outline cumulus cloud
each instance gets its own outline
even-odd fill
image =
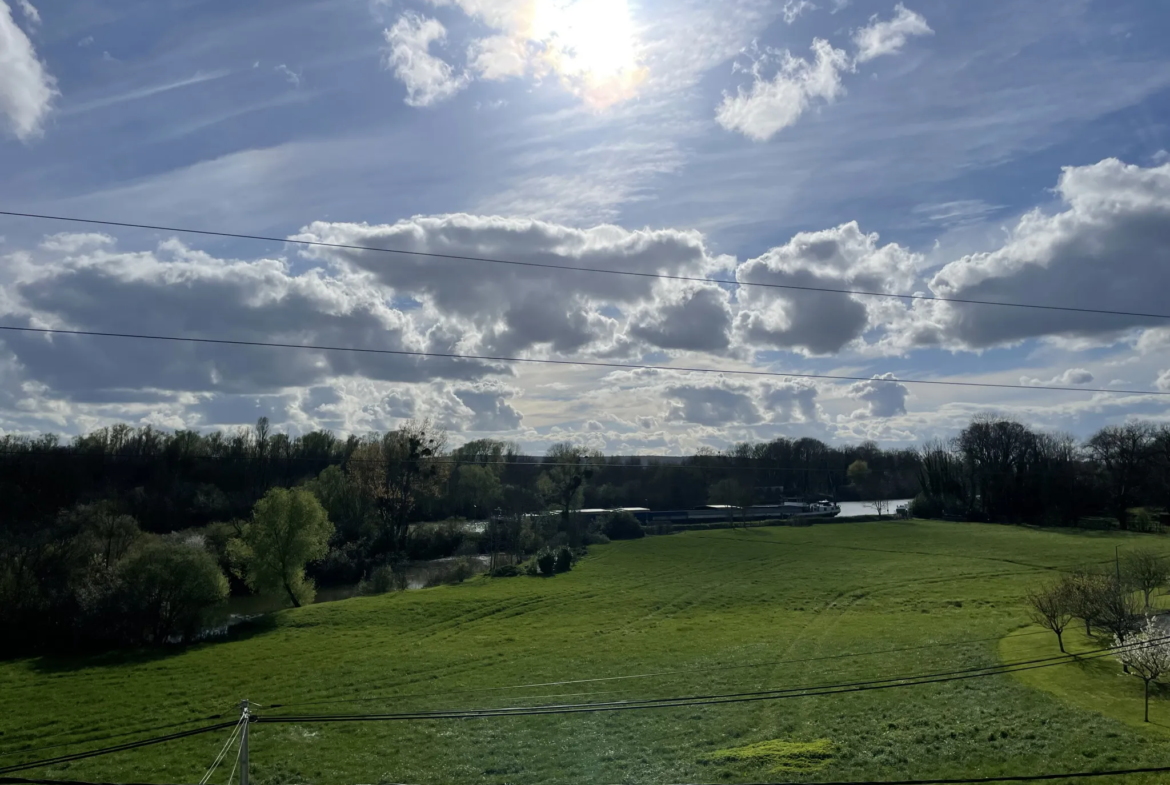
[[[1170,368],[1161,372],[1155,381],[1155,385],[1159,391],[1166,392],[1170,392]]]
[[[1020,378],[1020,383],[1029,386],[1062,386],[1083,385],[1091,383],[1095,378],[1093,374],[1087,370],[1080,368],[1071,368],[1047,380],[1025,376]]]
[[[372,276],[391,291],[420,301],[423,315],[444,314],[462,335],[462,345],[501,355],[530,351],[589,354],[612,351],[626,340],[625,325],[633,317],[632,337],[660,348],[682,348],[724,344],[716,336],[726,331],[726,299],[714,294],[687,294],[654,278],[631,278],[417,257],[389,257],[383,253],[318,247],[305,252],[311,257],[325,259],[353,273]],[[297,238],[340,244],[503,259],[520,262],[628,270],[634,272],[700,275],[723,263],[709,254],[699,233],[674,230],[627,230],[614,226],[577,229],[541,221],[459,214],[416,218],[391,225],[317,223],[307,226]],[[687,324],[686,319],[712,319],[711,324]]]
[[[855,221],[830,230],[797,234],[790,242],[740,265],[735,274],[739,282],[839,289],[860,289],[870,291],[904,291],[912,282],[921,258],[896,244],[879,245],[879,235],[863,233]],[[740,308],[734,327],[742,342],[759,348],[795,350],[810,354],[832,354],[858,339],[886,313],[904,308],[897,303],[825,292],[784,290],[756,286],[742,288],[738,295]]]
[[[0,113],[6,120],[10,132],[22,141],[28,141],[42,134],[43,124],[51,109],[53,100],[58,94],[56,82],[39,59],[27,34],[16,24],[10,6],[0,0]],[[29,5],[25,12],[36,14],[36,9]]]
[[[59,235],[32,259],[7,258],[15,273],[6,321],[18,325],[215,338],[374,349],[453,352],[459,336],[439,323],[424,330],[411,316],[388,306],[385,294],[367,280],[354,276],[327,275],[319,269],[293,274],[282,260],[237,261],[217,259],[168,240],[153,252],[120,252],[88,235],[73,242]],[[2,342],[23,367],[25,376],[72,398],[123,390],[149,389],[198,393],[267,393],[313,385],[339,376],[357,376],[387,382],[414,382],[442,379],[473,381],[508,371],[486,363],[353,352],[273,349],[139,341],[129,342],[57,335],[8,334]]]
[[[795,124],[803,114],[818,102],[832,103],[845,92],[840,73],[853,67],[845,51],[833,47],[824,39],[815,39],[812,45],[813,61],[796,57],[787,51],[766,50],[747,70],[754,78],[750,88],[739,87],[734,94],[725,93],[716,113],[716,121],[726,129],[737,131],[756,141],[768,140],[780,131]],[[764,76],[768,66],[778,63],[776,72],[770,79]]]
[[[468,61],[471,67],[480,77],[490,80],[500,80],[522,76],[529,67],[529,55],[527,47],[523,41],[518,41],[515,37],[496,35],[473,41],[468,47]]]
[[[387,48],[385,62],[407,89],[406,103],[411,106],[422,107],[431,106],[451,98],[469,84],[470,78],[466,73],[456,74],[454,66],[429,52],[431,44],[443,42],[446,38],[446,28],[436,19],[423,17],[413,12],[407,12],[390,28],[384,31]]]
[[[896,377],[891,372],[880,376],[874,375],[873,380],[851,384],[848,393],[850,397],[867,403],[867,407],[853,411],[851,419],[886,418],[906,414],[905,402],[910,393],[906,385],[893,381]]]
[[[661,384],[661,392],[667,403],[663,418],[666,423],[685,423],[709,427],[746,426],[762,424],[815,423],[819,418],[816,387],[798,382],[756,382],[735,380],[724,377],[696,378],[682,374],[680,381],[666,381]]]
[[[631,321],[629,335],[659,348],[667,349],[712,352],[729,348],[732,322],[732,313],[727,292],[717,286],[692,286],[678,288],[651,304],[647,304]]]
[[[990,252],[969,255],[945,265],[928,283],[933,293],[942,297],[1082,307],[1142,313],[1165,313],[1164,293],[1170,286],[1170,164],[1146,169],[1109,158],[1094,165],[1064,168],[1056,189],[1065,209],[1051,214],[1037,208],[1019,219],[1003,246]],[[1110,343],[1136,329],[1163,325],[1165,320],[1136,316],[1119,316],[926,302],[915,305],[912,321],[899,332],[906,346],[940,344],[953,348],[985,348],[1048,335]],[[1156,336],[1146,343],[1156,344]]]
[[[899,3],[895,8],[894,18],[881,22],[875,14],[869,25],[855,32],[853,40],[857,48],[856,62],[863,63],[879,57],[899,53],[910,37],[930,35],[934,32],[929,26],[924,17]]]

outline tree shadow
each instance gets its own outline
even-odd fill
[[[197,649],[246,640],[266,634],[277,628],[275,614],[266,614],[232,625],[222,634],[188,644],[167,644],[153,648],[121,649],[81,654],[47,654],[28,660],[32,671],[43,674],[60,674],[92,669],[105,669],[132,668],[161,661]]]

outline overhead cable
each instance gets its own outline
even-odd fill
[[[0,325],[0,330],[21,333],[79,336],[191,343],[228,346],[277,348],[470,361],[585,367],[625,370],[649,370],[680,373],[698,373],[773,378],[928,385],[950,387],[1072,392],[1117,395],[1170,396],[1170,391],[1092,388],[1049,385],[1028,385],[1000,383],[896,378],[891,376],[858,376],[737,369],[668,366],[600,361],[496,356],[308,344],[166,335]]]
[[[429,258],[571,272],[727,285],[917,301],[926,301],[1116,316],[1149,319],[1170,319],[1170,314],[1136,312],[1093,308],[957,298],[920,294],[896,293],[839,288],[738,280],[558,264],[380,247],[293,238],[163,226],[137,223],[0,210],[0,216],[117,227],[304,246]]]

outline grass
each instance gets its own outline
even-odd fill
[[[280,612],[245,637],[175,652],[0,662],[0,765],[109,744],[97,737],[136,729],[152,736],[162,725],[220,714],[230,719],[244,696],[264,706],[259,713],[339,713],[648,698],[834,683],[954,670],[1055,652],[1052,634],[1033,634],[1020,600],[1026,588],[1059,570],[1112,558],[1115,544],[1141,543],[1170,552],[1170,542],[1154,536],[1041,531],[999,526],[911,521],[849,525],[694,532],[596,547],[571,573],[551,578],[476,579],[461,585],[350,600]],[[314,725],[253,725],[251,743],[253,781],[259,783],[639,783],[760,781],[790,755],[783,776],[787,780],[903,779],[1170,765],[1170,751],[1155,731],[1132,724],[1129,703],[1137,681],[1091,673],[1101,690],[1091,694],[1074,685],[1076,665],[1018,674],[831,697],[565,716]],[[102,781],[195,782],[228,736],[225,732],[34,771],[35,776]],[[813,766],[789,765],[816,752],[811,743],[833,751]],[[1155,718],[1170,718],[1170,703],[1158,702]],[[76,746],[34,751],[38,747],[84,741]],[[226,783],[229,765],[211,780]],[[1162,781],[1132,776],[1127,783]]]

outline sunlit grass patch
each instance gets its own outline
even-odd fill
[[[834,755],[834,745],[830,739],[819,739],[809,742],[787,741],[779,739],[766,741],[738,747],[720,750],[708,755],[706,759],[713,762],[742,762],[768,764],[773,772],[805,771],[823,767]]]

